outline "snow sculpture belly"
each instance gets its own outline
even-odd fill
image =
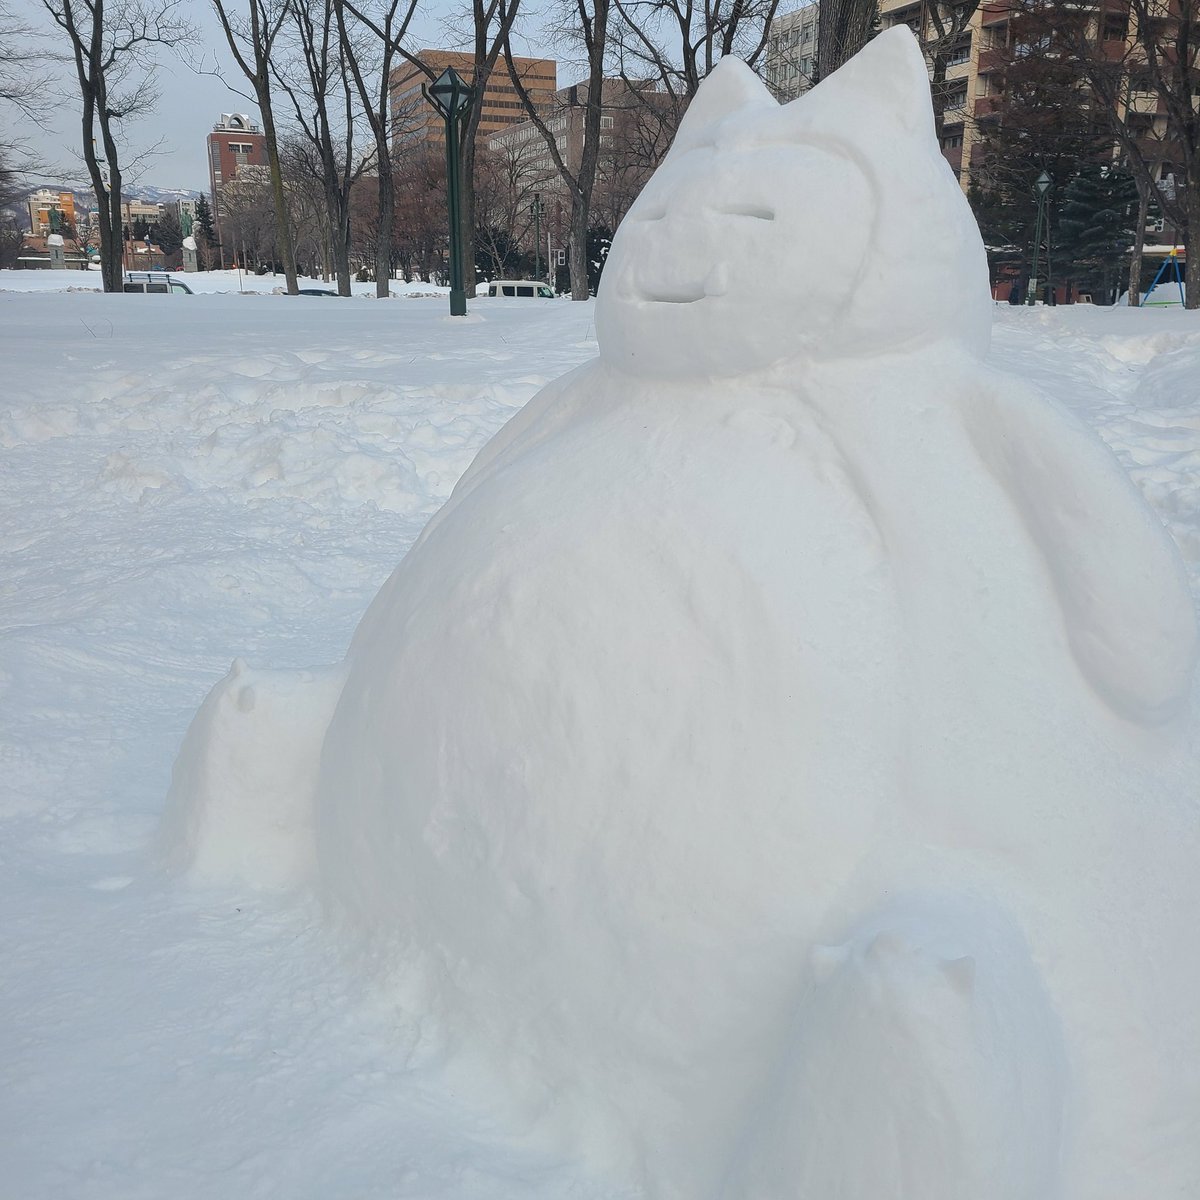
[[[723,62],[695,100],[670,155],[618,231],[597,309],[601,359],[548,387],[483,453],[373,603],[356,634],[325,743],[314,809],[320,884],[352,922],[396,941],[456,1048],[496,1070],[526,1118],[653,1196],[825,1200],[1111,1200],[1193,1193],[1199,1183],[1200,962],[1194,609],[1172,546],[1105,450],[1053,406],[982,366],[990,319],[982,245],[933,137],[923,60],[904,29],[889,31],[807,97],[781,109],[741,64]]]

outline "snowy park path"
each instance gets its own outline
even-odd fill
[[[262,897],[188,894],[147,867],[144,851],[162,806],[174,752],[201,698],[236,653],[279,666],[336,661],[367,602],[485,440],[546,381],[594,353],[590,309],[511,307],[450,327],[441,299],[369,303],[198,296],[185,305],[129,303],[125,296],[1,295],[0,504],[0,717],[1,923],[0,1170],[5,1192],[26,1197],[443,1196],[565,1195],[563,1168],[512,1151],[449,1093],[422,1052],[420,1029],[354,992],[308,913]]]
[[[0,293],[0,906],[0,1176],[5,1194],[27,1198],[255,1197],[594,1198],[617,1195],[574,1165],[544,1161],[485,1123],[485,1099],[457,1097],[418,1021],[355,989],[309,907],[262,897],[186,891],[149,868],[144,850],[159,818],[177,745],[200,700],[237,654],[257,665],[301,666],[338,660],[364,607],[486,439],[546,381],[596,353],[590,305],[477,305],[470,321],[452,325],[441,300],[339,301],[200,295],[183,302],[118,296]],[[1193,313],[997,309],[994,362],[1044,385],[1100,430],[1173,532],[1200,587],[1200,327]]]

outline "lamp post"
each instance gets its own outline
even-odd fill
[[[534,220],[535,228],[535,262],[534,279],[540,279],[540,220],[545,210],[539,193],[535,193],[533,199],[530,210]]]
[[[466,301],[463,272],[460,212],[459,129],[462,118],[475,96],[475,89],[468,85],[452,67],[447,67],[433,84],[423,88],[424,96],[442,115],[445,122],[450,261],[450,315],[457,316],[466,315]]]
[[[1052,185],[1052,178],[1044,169],[1036,180],[1035,187],[1037,194],[1037,212],[1028,300],[1028,305],[1035,305],[1037,296],[1039,256],[1043,234],[1048,193]]]

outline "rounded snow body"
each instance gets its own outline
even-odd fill
[[[502,1077],[520,1115],[658,1197],[871,1195],[878,1200],[1096,1200],[1183,1193],[1200,1173],[1187,1065],[1200,1051],[1196,810],[1195,617],[1178,556],[1108,452],[1053,405],[983,368],[989,313],[978,234],[932,139],[923,60],[907,30],[893,30],[794,106],[776,107],[742,67],[724,63],[695,99],[668,159],[617,234],[597,309],[601,359],[547,387],[484,451],[374,601],[356,633],[321,756],[314,838],[325,891],[357,926],[394,941],[450,1045]],[[835,253],[804,231],[842,210],[849,244]]]

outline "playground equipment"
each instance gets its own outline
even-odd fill
[[[1142,301],[1143,306],[1166,306],[1176,304],[1173,299],[1155,300],[1151,299],[1156,288],[1166,273],[1169,267],[1174,266],[1174,278],[1179,290],[1179,305],[1184,307],[1185,301],[1184,283],[1179,263],[1179,247],[1172,247],[1168,256],[1164,260],[1154,278]]]

